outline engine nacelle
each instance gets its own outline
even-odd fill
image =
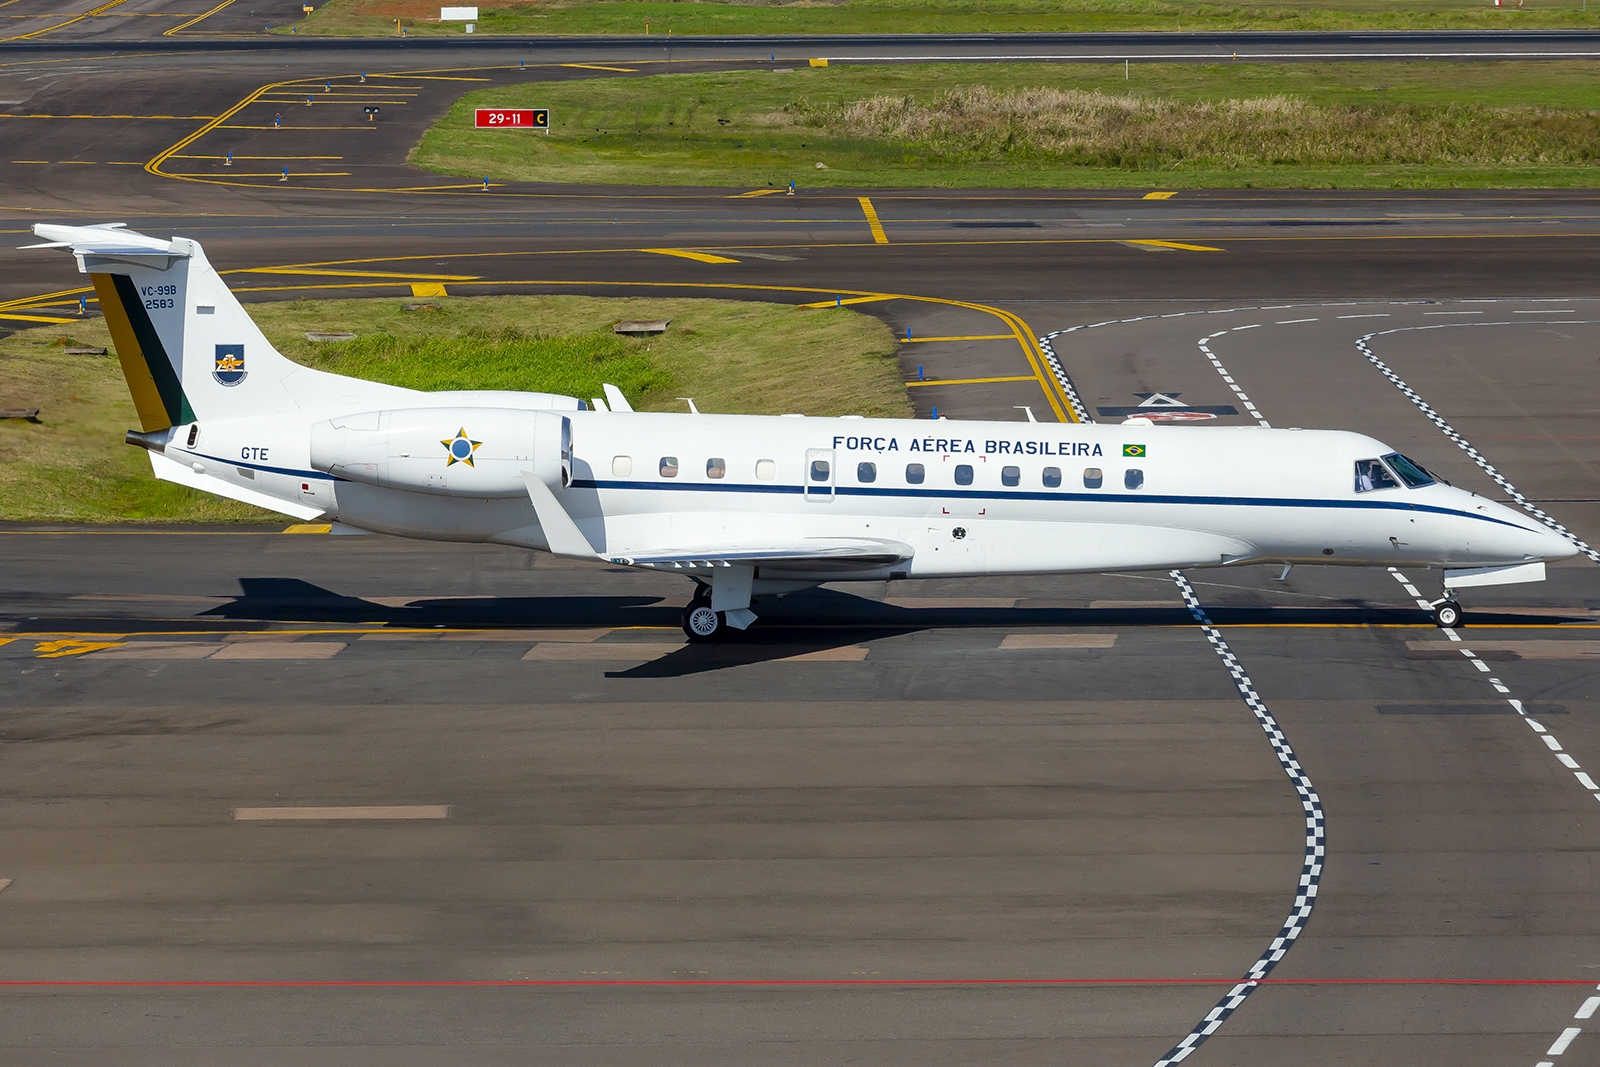
[[[419,408],[369,412],[338,417],[312,426],[310,434],[310,463],[313,468],[353,481],[391,488],[453,496],[497,498],[525,496],[524,472],[531,472],[554,491],[559,491],[571,481],[571,420],[556,412],[491,408]]]

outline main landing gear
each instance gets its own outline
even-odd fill
[[[724,613],[713,611],[711,604],[711,588],[706,585],[699,585],[691,600],[682,613],[681,625],[690,642],[709,642],[721,638],[728,629]]]
[[[1442,628],[1452,628],[1460,625],[1462,617],[1462,609],[1459,603],[1449,598],[1433,603],[1433,617],[1436,624]]]

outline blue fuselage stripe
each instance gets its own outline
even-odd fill
[[[833,486],[832,494],[841,497],[865,497],[983,501],[1037,501],[1085,503],[1169,504],[1223,507],[1254,507],[1419,512],[1466,518],[1526,531],[1526,527],[1489,516],[1432,505],[1396,500],[1339,500],[1312,498],[1279,498],[1169,495],[1134,493],[1089,493],[1022,490],[1012,491],[908,488],[863,486]],[[803,486],[787,484],[757,485],[738,483],[691,483],[574,479],[571,487],[604,490],[728,493],[758,495],[803,495]]]
[[[219,463],[242,468],[306,479],[313,479],[333,481],[345,481],[325,472],[276,467],[246,461],[220,457],[179,449],[185,454]]]

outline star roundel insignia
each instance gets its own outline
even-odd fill
[[[441,444],[447,449],[446,466],[449,467],[459,462],[475,467],[473,455],[480,446],[482,442],[468,438],[463,426],[454,438],[441,440]]]

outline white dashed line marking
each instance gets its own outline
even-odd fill
[[[1582,1031],[1577,1027],[1567,1027],[1547,1051],[1546,1055],[1558,1056],[1563,1054]]]
[[[1257,420],[1260,426],[1270,428],[1270,424],[1262,415],[1248,396],[1238,385],[1209,347],[1209,342],[1228,333],[1255,328],[1255,324],[1218,332],[1201,339],[1198,343],[1200,349],[1229,387],[1243,404],[1249,414]]]
[[[1255,988],[1260,978],[1274,965],[1301,930],[1316,895],[1317,880],[1301,876],[1302,893],[1281,934],[1251,970],[1155,1067],[1165,1067],[1183,1060],[1221,1025]],[[1593,561],[1600,564],[1600,554],[1529,501],[1373,352],[1369,343],[1375,337],[1415,330],[1426,330],[1518,324],[1485,322],[1404,327],[1368,333],[1356,341],[1357,350],[1525,510],[1571,540]],[[1229,670],[1230,675],[1267,733],[1292,781],[1300,773],[1298,763],[1285,741],[1280,751],[1281,733],[1228,646],[1211,625],[1186,579],[1176,570],[1172,572],[1187,605]],[[1039,342],[1080,420],[1091,421],[1050,343],[1057,336],[1082,330],[1158,319],[1282,309],[1297,305],[1277,305],[1269,307],[1252,306],[1129,317],[1071,327],[1042,336]],[[1578,784],[1600,802],[1600,789],[1574,758],[1565,752],[1543,725],[1529,715],[1522,702],[1509,696],[1510,689],[1470,650],[1462,650],[1522,720],[1541,737],[1558,760],[1573,773]],[[1322,809],[1307,779],[1303,792],[1297,787],[1304,805],[1315,804],[1315,816],[1308,814],[1308,873],[1314,861],[1318,880],[1325,849]],[[1232,330],[1221,330],[1198,343],[1215,368],[1264,427],[1268,424],[1211,351],[1208,342]],[[1432,608],[1413,584],[1395,568],[1388,568],[1402,587],[1424,611]],[[1564,1030],[1546,1055],[1561,1056],[1582,1029],[1573,1027]],[[1600,1008],[1600,997],[1589,997],[1573,1018],[1588,1019]],[[1338,315],[1340,320],[1392,317],[1388,312]],[[1541,312],[1516,312],[1512,314],[1576,314],[1573,309],[1547,309]],[[1452,627],[1441,630],[1452,643],[1463,644],[1462,638]],[[1299,306],[1328,308],[1340,304],[1322,303]],[[1553,1060],[1540,1062],[1535,1067],[1555,1067]],[[1278,322],[1284,325],[1318,319],[1303,319]],[[1257,322],[1240,328],[1246,329],[1261,325]],[[1314,834],[1318,844],[1311,847]],[[1295,920],[1303,907],[1303,916]]]
[[[1422,313],[1426,316],[1460,316],[1481,315],[1485,313],[1481,311],[1434,311]]]
[[[1578,784],[1600,802],[1600,789],[1590,775],[1582,770],[1577,760],[1564,750],[1560,742],[1545,726],[1529,715],[1522,701],[1507,696],[1507,703],[1537,735],[1556,760],[1573,773]],[[1577,1027],[1569,1027],[1564,1030],[1547,1052],[1547,1056],[1561,1056],[1576,1036],[1583,1031]],[[1590,996],[1574,1015],[1575,1019],[1590,1019],[1600,1005],[1600,997]],[[1468,648],[1462,647],[1461,653],[1482,672],[1489,673],[1489,667]],[[1509,694],[1509,690],[1498,677],[1491,676],[1488,680],[1500,695]],[[1390,568],[1390,572],[1409,592],[1412,588],[1404,575],[1395,568]],[[1461,640],[1453,629],[1444,629],[1453,641]],[[1555,1067],[1552,1061],[1544,1061],[1536,1067]]]
[[[1227,670],[1234,685],[1267,736],[1275,755],[1299,797],[1305,816],[1306,831],[1304,862],[1294,902],[1282,928],[1248,972],[1154,1067],[1167,1067],[1183,1060],[1218,1029],[1280,961],[1304,929],[1314,907],[1325,857],[1325,815],[1318,794],[1277,722],[1230,647],[1208,617],[1189,582],[1179,570],[1169,572],[1181,593],[1184,603]]]
[[[1319,318],[1302,318],[1304,319],[1280,320],[1274,323],[1279,325],[1296,324],[1312,322],[1318,322]]]

